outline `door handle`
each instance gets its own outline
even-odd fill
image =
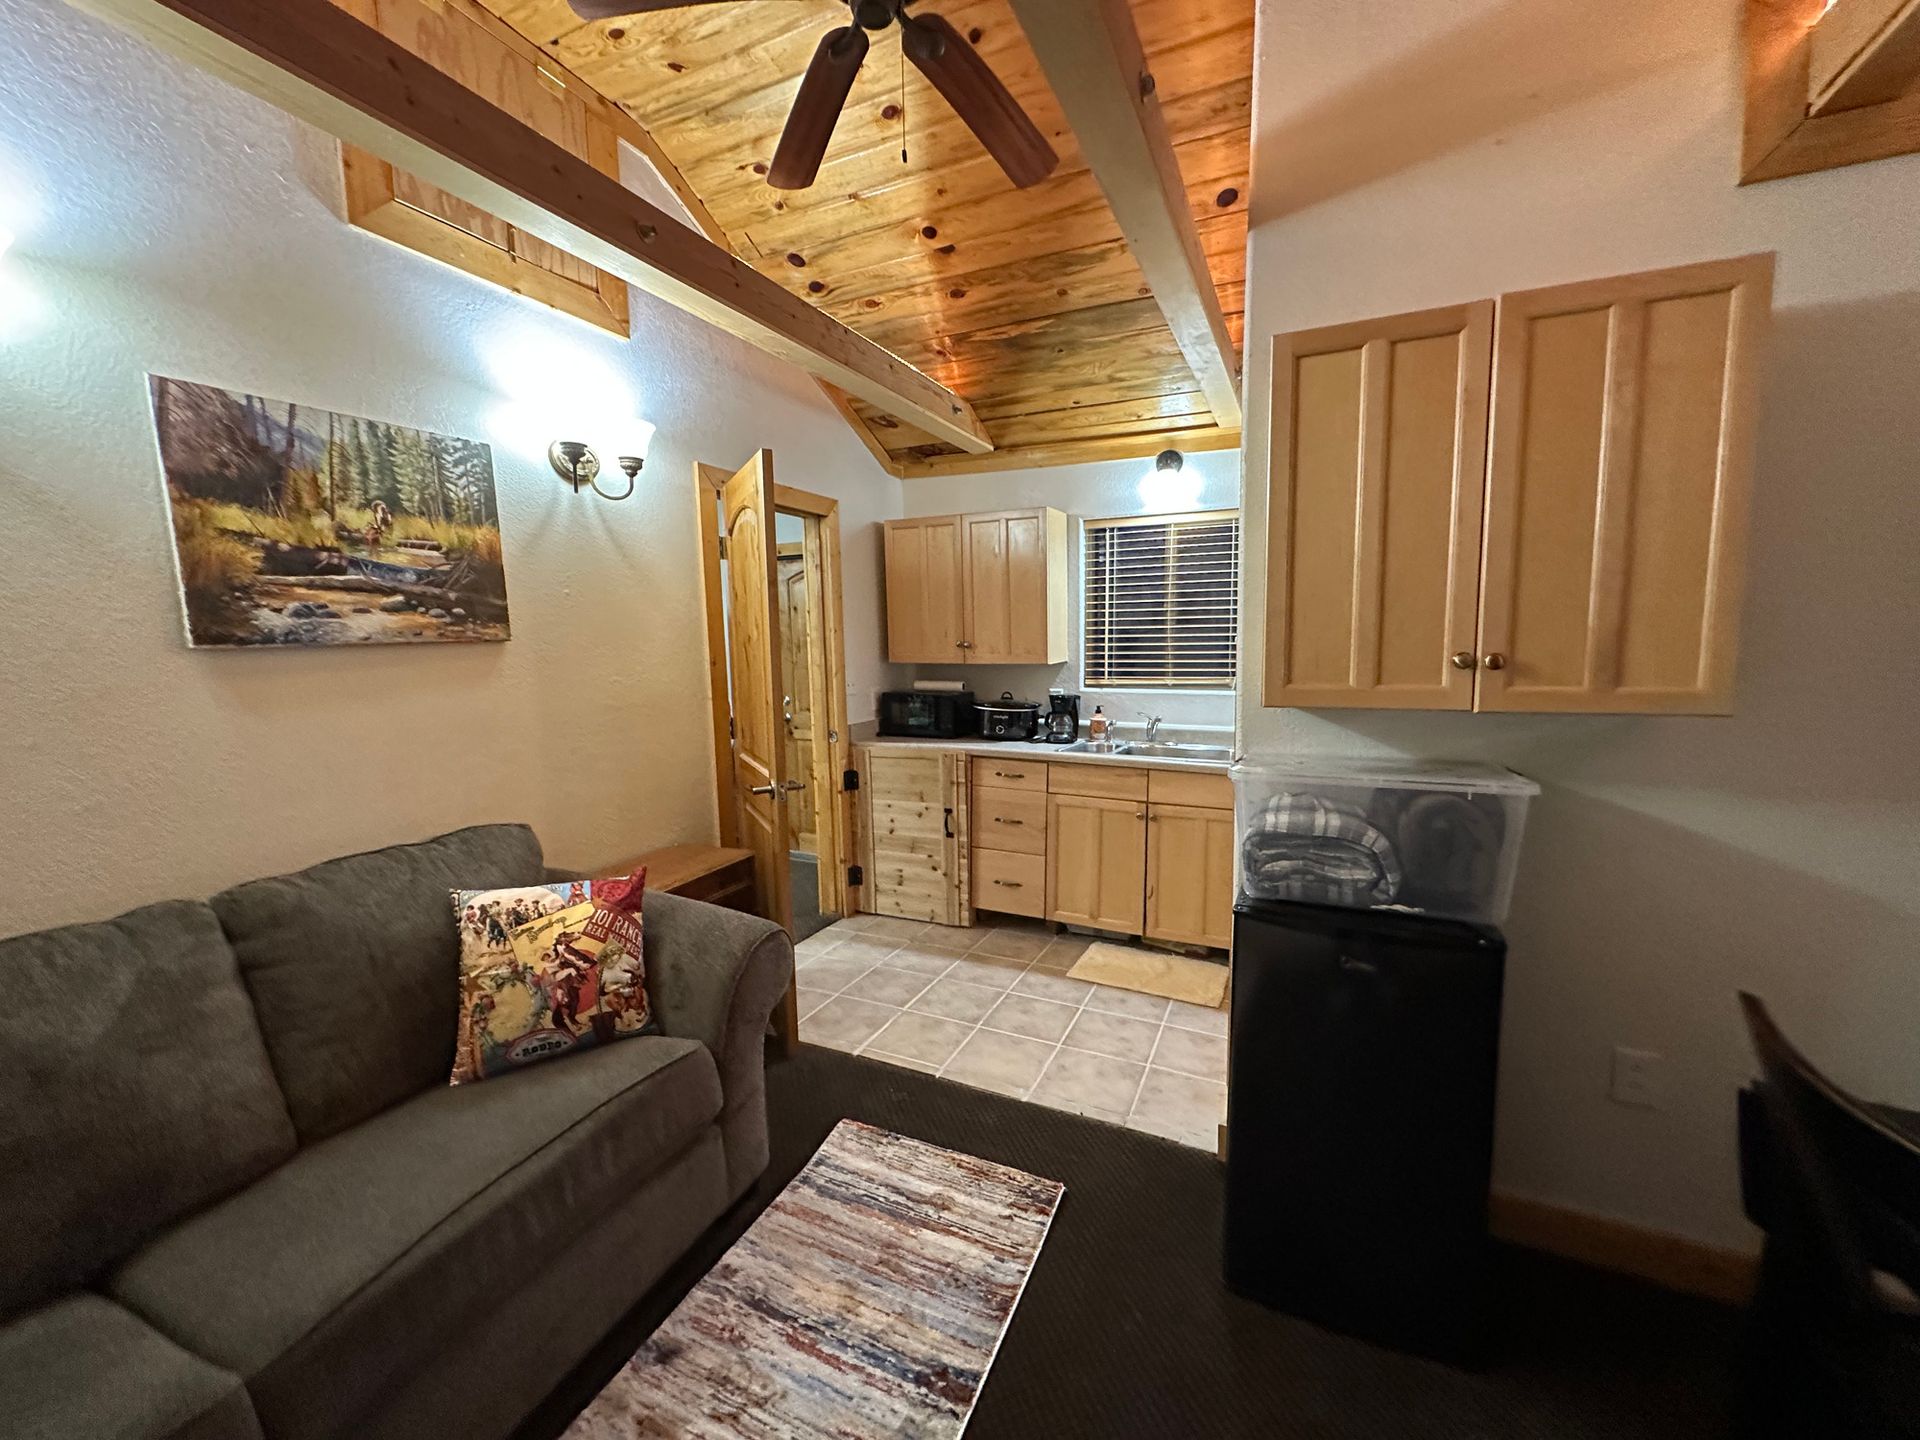
[[[954,832],[952,827],[953,809],[949,807],[944,810],[943,817],[943,828],[944,838],[954,838]]]
[[[782,783],[781,788],[784,792],[791,793],[803,791],[807,788],[806,782],[790,780]]]
[[[770,796],[804,790],[806,786],[805,782],[791,781],[785,781],[777,786],[772,784],[749,787],[749,793],[755,795]]]
[[[772,796],[777,793],[777,787],[770,784],[762,786],[749,786],[749,793],[755,795]]]

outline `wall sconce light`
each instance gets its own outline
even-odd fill
[[[1156,471],[1161,472],[1172,472],[1177,473],[1183,468],[1184,462],[1183,454],[1175,449],[1168,449],[1159,453],[1156,459]]]
[[[631,453],[616,455],[616,465],[627,477],[629,483],[623,492],[612,494],[600,487],[596,481],[603,468],[598,454],[584,442],[569,440],[556,440],[549,445],[548,458],[555,471],[577,492],[588,485],[604,499],[619,501],[632,496],[645,461],[645,452],[654,428],[645,422],[636,422]]]

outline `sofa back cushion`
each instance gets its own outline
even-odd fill
[[[0,941],[0,985],[6,996],[7,1027],[0,1063],[0,1314],[26,1308],[81,1284],[174,1221],[250,1183],[292,1155],[297,1140],[236,960],[209,905],[177,900],[149,906],[109,921],[71,926]]]
[[[459,1002],[459,942],[451,904],[451,891],[539,883],[544,872],[539,841],[526,825],[493,825],[467,828],[430,840],[332,860],[294,874],[253,881],[216,895],[212,900],[255,1001],[270,1058],[302,1142],[308,1143],[367,1119],[432,1085],[445,1083],[452,1061]]]

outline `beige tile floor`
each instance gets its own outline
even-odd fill
[[[801,1039],[1049,1106],[1095,1117],[1211,1151],[1225,1111],[1227,1013],[1066,978],[1091,939],[1056,935],[1038,922],[996,919],[967,930],[862,914],[842,921],[802,942],[796,949]]]

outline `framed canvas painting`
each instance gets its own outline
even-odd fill
[[[148,377],[191,647],[301,646],[496,641],[509,638],[509,616],[491,449],[483,443],[178,379]]]

